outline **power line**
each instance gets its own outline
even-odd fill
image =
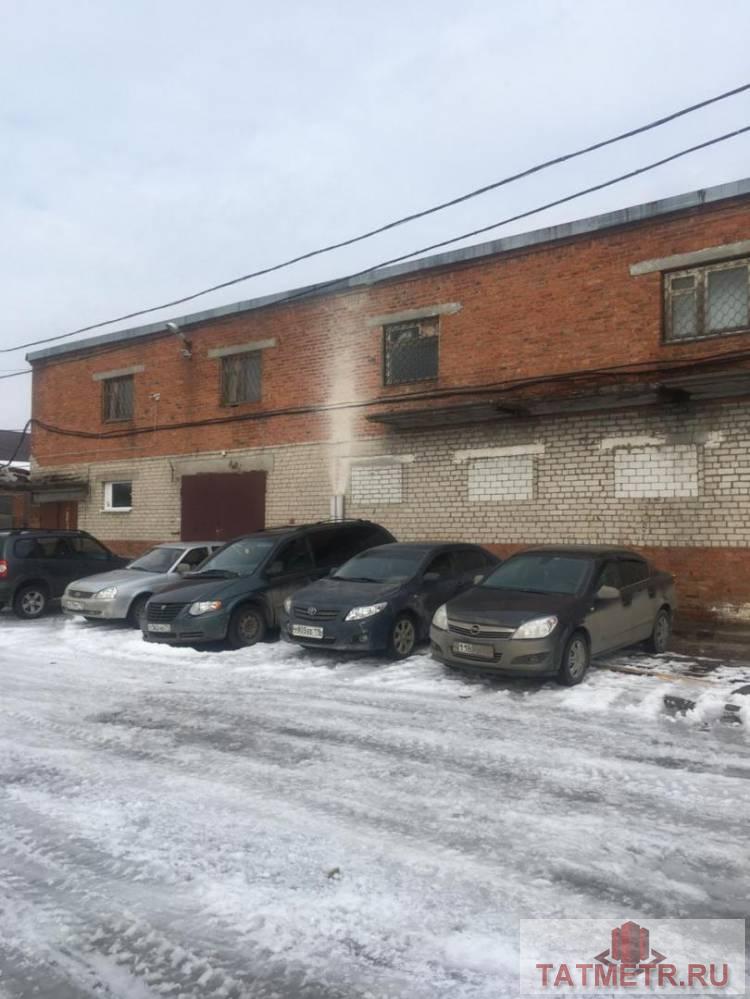
[[[333,279],[290,294],[274,304],[284,304],[340,286],[342,287],[354,279],[431,251],[480,235],[509,224],[532,216],[635,177],[695,152],[712,146],[750,131],[750,124],[697,144],[643,166],[536,207],[487,225],[388,259],[342,277]]]
[[[0,349],[0,353],[6,353],[71,337],[182,304],[203,296],[264,275],[286,268],[295,264],[335,250],[350,246],[379,234],[454,206],[544,170],[651,130],[713,104],[750,90],[750,82],[686,107],[643,125],[568,153],[563,154],[491,183],[426,209],[412,213],[350,238],[323,246],[272,265],[151,307],[130,312],[111,319],[87,325],[65,333]]]

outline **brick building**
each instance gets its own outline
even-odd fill
[[[33,493],[48,522],[77,523],[124,551],[133,553],[153,542],[210,532],[221,536],[260,525],[328,518],[333,495],[345,495],[346,514],[378,519],[403,540],[426,536],[482,542],[503,554],[530,542],[612,542],[633,545],[675,573],[684,606],[695,614],[738,619],[750,614],[750,317],[747,312],[750,253],[750,179],[419,260],[337,283],[275,295],[33,352]]]

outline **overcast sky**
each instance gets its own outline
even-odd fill
[[[348,235],[468,190],[538,161],[628,128],[750,80],[750,4],[745,0],[567,0],[379,0],[378,4],[223,0],[64,0],[0,0],[0,346],[11,345],[158,303]],[[351,248],[200,300],[184,309],[188,312],[332,277],[520,211],[750,122],[750,95],[745,94],[658,130]],[[750,137],[744,136],[497,233],[531,229],[750,175]],[[29,377],[0,380],[0,427],[21,427],[29,414]],[[25,367],[24,351],[0,355],[3,372]]]

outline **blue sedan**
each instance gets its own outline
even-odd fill
[[[303,588],[285,601],[285,618],[282,625],[282,638],[308,647],[363,652],[384,652],[392,659],[404,659],[412,653],[417,643],[428,638],[431,619],[436,609],[448,600],[474,585],[498,564],[498,558],[479,546],[468,544],[423,543],[393,543],[372,548],[352,558],[328,577]]]

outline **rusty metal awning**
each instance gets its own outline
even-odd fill
[[[646,406],[687,404],[688,402],[737,397],[750,397],[750,370],[737,372],[678,373],[655,380],[652,373],[647,379],[632,379],[619,384],[592,385],[573,391],[561,391],[559,384],[550,386],[549,391],[543,393],[537,388],[532,392],[515,389],[478,402],[475,395],[469,402],[450,396],[427,403],[407,400],[368,415],[367,420],[402,430],[428,429],[507,420],[516,417],[531,417],[593,412]]]

